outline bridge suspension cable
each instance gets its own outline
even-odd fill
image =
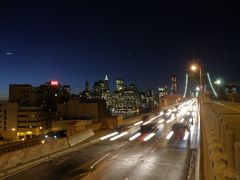
[[[183,98],[187,97],[186,96],[188,83],[188,74],[186,74],[185,82],[185,86]]]
[[[215,97],[218,97],[218,95],[215,90],[212,84],[209,73],[207,73],[208,80],[213,93]]]

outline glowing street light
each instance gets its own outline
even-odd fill
[[[216,79],[218,80],[214,81],[214,84],[218,85],[222,85],[220,84],[222,83],[220,79]]]
[[[14,141],[15,137],[14,135],[16,130],[16,128],[11,128],[12,132],[12,141]]]
[[[192,64],[190,68],[192,71],[196,71],[197,69],[197,65],[193,64],[193,66]]]

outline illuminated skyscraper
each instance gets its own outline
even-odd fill
[[[108,77],[109,76],[105,75],[104,84],[104,89],[107,90],[109,89],[109,86]]]
[[[116,91],[122,91],[124,88],[124,83],[122,79],[116,79]]]
[[[89,83],[87,80],[85,83],[85,90],[81,93],[81,97],[85,99],[90,99],[91,97],[91,93],[89,85]]]
[[[177,84],[176,75],[172,75],[171,78],[171,95],[176,95],[177,93]]]
[[[104,99],[106,102],[107,107],[109,107],[111,103],[110,92],[109,87],[108,76],[106,75],[104,80],[101,80],[94,83],[93,90],[93,98],[98,99]]]
[[[93,88],[93,90],[94,98],[101,99],[103,98],[104,82],[105,81],[100,80],[100,81],[95,82]]]

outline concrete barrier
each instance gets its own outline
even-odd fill
[[[78,144],[81,142],[94,135],[94,133],[92,129],[90,129],[83,132],[75,134],[72,137],[59,139],[52,141],[47,142],[43,144],[38,145],[28,148],[23,149],[16,151],[7,153],[0,156],[0,179],[15,174],[31,167],[47,161],[57,157],[86,147],[99,141],[99,139],[93,140],[89,142],[75,146],[74,145]]]
[[[38,159],[58,152],[68,148],[77,144],[81,142],[94,135],[94,133],[92,129],[88,129],[87,131],[81,132],[69,137],[68,139],[66,138],[59,139],[47,142],[43,144],[41,144],[27,148],[3,154],[0,157],[1,161],[0,162],[0,171],[2,171],[19,165],[20,164],[24,164]]]
[[[73,146],[81,142],[94,135],[94,131],[91,129],[87,129],[86,131],[80,132],[77,133],[67,138],[68,140],[69,145],[72,146]]]
[[[234,164],[235,159],[234,155],[235,156],[234,152],[235,136],[234,132],[230,131],[227,131],[226,134],[227,143],[226,144],[226,149],[228,161],[228,167],[234,169],[235,169],[235,164]]]
[[[235,166],[236,172],[237,180],[240,180],[240,142],[236,142],[235,145]]]
[[[52,153],[68,148],[69,146],[66,138],[56,140],[47,142],[46,143],[19,150],[12,152],[7,153],[0,156],[1,161],[0,162],[0,171],[4,170],[17,166],[17,165],[26,163],[40,158]]]
[[[217,134],[217,139],[219,144],[221,144],[221,133],[222,119],[220,118],[216,118],[216,122],[217,128],[216,126]]]
[[[225,152],[226,154],[226,131],[228,130],[228,126],[227,123],[223,122],[221,128],[221,138],[222,146],[223,150],[222,148],[224,154]]]

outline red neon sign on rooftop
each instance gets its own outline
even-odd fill
[[[59,82],[55,80],[49,82],[52,84],[50,85],[57,86],[59,85]]]

